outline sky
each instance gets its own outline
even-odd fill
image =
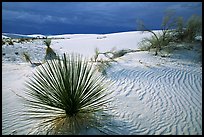
[[[160,29],[161,23],[166,11],[173,11],[175,16],[182,16],[185,20],[194,14],[202,16],[202,2],[2,2],[2,32],[6,33],[29,34],[41,34],[45,35],[60,34],[103,34],[120,32],[133,31],[137,31],[137,20],[142,20],[146,27],[153,30]]]

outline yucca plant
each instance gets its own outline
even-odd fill
[[[32,64],[33,64],[30,58],[30,55],[28,53],[24,52],[23,51],[22,55],[26,61],[31,63]]]
[[[47,60],[56,59],[57,58],[56,54],[52,48],[50,47],[51,43],[51,39],[46,39],[44,42],[47,47],[46,50],[46,54],[44,59]]]
[[[107,118],[110,118],[107,111],[112,108],[107,105],[111,102],[111,98],[110,94],[112,93],[108,88],[110,84],[101,74],[97,72],[93,65],[84,59],[82,59],[82,56],[73,54],[69,55],[64,54],[60,59],[46,61],[46,63],[36,69],[36,73],[26,83],[26,87],[25,92],[26,96],[25,103],[27,109],[25,115],[28,116],[28,120],[32,119],[36,119],[41,120],[35,129],[30,133],[37,134],[41,134],[41,131],[43,131],[47,134],[80,134],[80,130],[83,130],[89,128],[94,127],[103,132],[102,126],[107,122]]]
[[[32,62],[30,58],[30,55],[28,53],[24,52],[23,51],[22,55],[26,62],[31,62],[29,63],[33,66],[38,66],[43,64],[39,62]]]

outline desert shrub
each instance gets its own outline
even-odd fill
[[[26,41],[25,40],[24,38],[20,38],[18,41],[18,43],[22,43]]]
[[[178,17],[176,20],[176,28],[173,32],[172,35],[173,37],[173,41],[178,43],[179,42],[191,42],[195,41],[195,37],[198,36],[202,36],[202,17],[196,15],[192,15],[189,19],[188,17],[187,23],[184,23],[183,17]]]
[[[111,65],[110,61],[101,60],[97,62],[96,67],[99,72],[103,74],[102,75],[106,76],[107,74],[107,69],[112,66]]]
[[[109,51],[103,52],[99,52],[98,48],[95,49],[95,54],[91,60],[92,62],[96,62],[96,67],[98,71],[102,73],[102,75],[106,75],[107,74],[107,70],[110,66],[111,68],[111,62],[118,62],[115,59],[123,56],[128,53],[132,52],[136,52],[136,50],[126,49],[124,49],[116,51],[116,48],[115,47],[113,48]],[[106,60],[100,59],[98,59],[99,54],[100,55],[104,55],[106,58]]]
[[[113,55],[112,59],[117,58],[123,56],[128,53],[129,53],[129,50],[123,49],[118,51],[113,52]]]
[[[161,50],[165,47],[168,46],[168,45],[171,41],[171,36],[168,34],[162,35],[164,34],[157,34],[157,37],[153,36],[152,36],[149,38],[145,38],[141,41],[140,45],[140,49],[142,50],[146,50],[150,51],[150,49],[156,49],[155,54],[156,56],[157,54],[157,52]]]
[[[111,66],[110,63],[110,61],[101,59],[99,61],[98,57],[101,53],[102,54],[112,60],[112,56],[111,58],[108,54],[111,52],[106,52],[102,53],[98,51],[100,50],[97,48],[95,48],[95,56],[94,54],[93,59],[90,59],[94,62],[96,62],[96,66],[95,64],[97,70],[99,71],[97,72],[103,73],[101,74],[105,76],[107,73],[106,72],[107,68]],[[113,54],[112,51],[111,53]]]
[[[186,26],[185,33],[184,31],[184,36],[186,41],[191,42],[195,40],[196,35],[202,35],[202,18],[200,16],[192,15],[188,20]]]
[[[28,109],[25,114],[30,117],[27,119],[38,119],[41,121],[37,126],[37,130],[30,133],[37,134],[43,131],[47,134],[78,134],[81,130],[92,127],[96,128],[102,131],[104,130],[102,128],[106,123],[109,116],[106,112],[110,109],[107,104],[111,101],[110,95],[112,92],[108,88],[111,81],[107,82],[104,77],[97,72],[89,62],[82,58],[82,56],[71,54],[73,55],[68,55],[64,54],[61,59],[53,60],[46,61],[46,63],[38,68],[35,74],[26,83],[26,95],[25,104]]]
[[[150,51],[150,43],[149,45],[148,40],[144,40],[144,38],[139,44],[139,49],[142,51]]]
[[[9,45],[14,45],[13,41],[11,40],[13,39],[9,39],[8,44]]]
[[[159,41],[153,36],[149,37],[151,38],[145,38],[142,40],[140,49],[145,49],[149,51],[150,49],[155,48],[156,48],[159,43]]]
[[[18,38],[18,43],[30,42],[31,40],[31,38],[20,38],[19,40]]]
[[[171,41],[172,43],[172,35],[169,33],[168,32],[165,36],[163,35],[164,36],[160,38],[159,36],[159,38],[161,45],[161,49],[164,47],[168,46]],[[160,39],[161,39],[161,40],[160,41]]]
[[[185,26],[183,19],[183,17],[178,17],[176,20],[176,29],[173,31],[172,36],[172,41],[177,42],[182,42],[184,38],[184,24]]]
[[[151,48],[155,48],[156,49],[155,51],[155,55],[157,55],[159,51],[160,51],[162,47],[167,46],[171,40],[171,32],[170,28],[174,25],[167,23],[170,21],[170,17],[166,16],[168,17],[164,17],[163,22],[161,26],[162,30],[161,28],[162,32],[158,34],[157,34],[153,31],[145,27],[145,26],[142,21],[138,22],[139,29],[143,31],[146,31],[152,33],[152,36],[149,38],[144,38],[141,43],[141,44],[145,43],[145,46],[140,46],[141,49],[145,49],[150,50]],[[149,43],[149,47],[148,45]]]
[[[187,42],[191,42],[195,41],[195,37],[198,36],[202,36],[202,18],[199,16],[194,15],[192,16],[188,19],[187,24],[184,24],[184,22],[183,17],[181,17],[173,18],[173,14],[170,12],[171,13],[167,13],[163,20],[161,27],[161,33],[157,34],[153,31],[147,28],[146,27],[143,23],[142,21],[138,22],[139,29],[145,31],[152,33],[152,37],[148,38],[144,38],[140,44],[140,49],[145,50],[149,50],[153,48],[157,50],[155,50],[155,55],[164,48],[167,49],[169,49],[166,47],[171,45],[168,43],[172,42],[179,43],[184,41]]]

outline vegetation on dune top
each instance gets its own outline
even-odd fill
[[[180,43],[182,42],[191,43],[196,41],[195,37],[198,36],[202,36],[202,19],[200,16],[194,15],[193,15],[188,19],[186,25],[184,22],[183,17],[177,17],[177,18],[172,15],[174,15],[173,12],[167,12],[163,19],[163,21],[161,25],[161,33],[157,33],[147,28],[142,21],[138,21],[137,26],[138,24],[138,30],[145,31],[152,33],[152,36],[149,38],[144,38],[141,43],[141,47],[139,47],[143,50],[147,50],[150,51],[150,49],[155,49],[155,55],[158,55],[158,52],[162,51],[160,50],[170,49],[168,48],[174,49],[176,49],[171,47],[177,44],[173,44],[175,43]]]

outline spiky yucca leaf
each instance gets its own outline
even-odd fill
[[[26,82],[26,93],[27,97],[25,105],[29,108],[26,112],[28,119],[38,119],[43,120],[42,123],[37,125],[36,132],[44,131],[50,134],[77,134],[79,130],[85,127],[94,127],[99,128],[105,120],[105,118],[109,118],[105,114],[108,109],[107,105],[111,100],[110,96],[111,92],[107,90],[108,85],[103,76],[98,73],[88,61],[82,59],[82,56],[72,54],[68,56],[64,54],[64,56],[60,59],[47,61],[44,65],[38,67],[36,72],[30,80]]]

